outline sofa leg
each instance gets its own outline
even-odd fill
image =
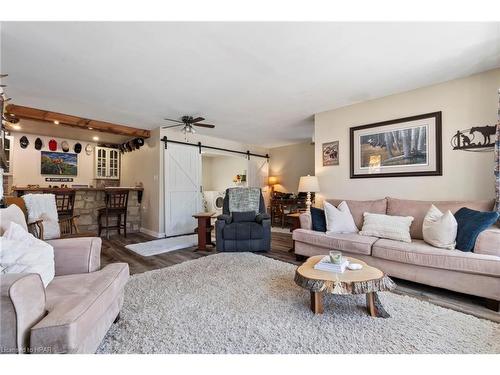
[[[113,324],[117,324],[115,323],[119,322],[120,318],[120,314],[119,312],[115,319],[113,323]]]
[[[495,300],[486,298],[486,306],[487,308],[497,312],[500,312],[500,301]]]

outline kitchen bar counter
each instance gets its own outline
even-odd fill
[[[105,206],[104,197],[105,197],[104,190],[127,189],[130,191],[128,200],[127,221],[127,232],[139,231],[141,224],[141,203],[144,189],[141,187],[109,187],[103,188],[81,187],[57,188],[23,186],[25,187],[13,187],[12,190],[19,196],[30,193],[54,193],[66,191],[75,191],[74,215],[81,215],[78,219],[78,226],[81,231],[90,232],[97,232],[97,210]]]

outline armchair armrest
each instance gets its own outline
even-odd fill
[[[41,279],[38,274],[26,273],[22,274],[0,274],[0,353],[9,353],[14,354],[27,352],[29,348],[29,340],[31,328],[41,320],[45,314],[45,290]]]
[[[312,230],[312,219],[310,213],[306,212],[299,215],[300,227],[302,229]]]
[[[77,224],[77,218],[81,217],[79,215],[72,215],[74,216],[59,219],[59,223],[61,234],[61,236],[64,235],[78,234],[79,232]]]
[[[264,219],[265,220],[270,220],[270,215],[266,213],[260,213],[256,215],[255,221],[258,223],[262,223]]]
[[[28,223],[27,222],[28,231],[32,234],[37,238],[39,239],[43,239],[44,231],[43,224],[43,220],[38,220]]]
[[[232,221],[232,216],[224,214],[217,216],[217,220],[220,220],[225,221],[226,224],[230,224]]]
[[[55,272],[55,276],[84,273],[88,273],[96,271],[100,269],[100,257],[102,240],[98,237],[82,237],[78,238],[57,239],[45,241],[54,247]]]

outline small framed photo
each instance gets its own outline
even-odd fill
[[[323,166],[328,166],[339,165],[339,141],[332,141],[334,142],[324,143],[322,145],[322,152]]]

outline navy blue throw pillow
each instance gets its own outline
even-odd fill
[[[245,212],[232,212],[232,217],[234,222],[251,222],[255,221],[256,217],[256,215],[255,211],[247,211]]]
[[[316,231],[325,232],[327,231],[325,214],[323,209],[320,209],[312,207],[309,209],[311,210],[312,230]]]
[[[473,210],[463,207],[456,212],[454,216],[458,224],[456,244],[456,248],[462,251],[469,252],[473,250],[477,238],[479,234],[497,221],[499,217],[499,213],[495,212],[482,212]]]

